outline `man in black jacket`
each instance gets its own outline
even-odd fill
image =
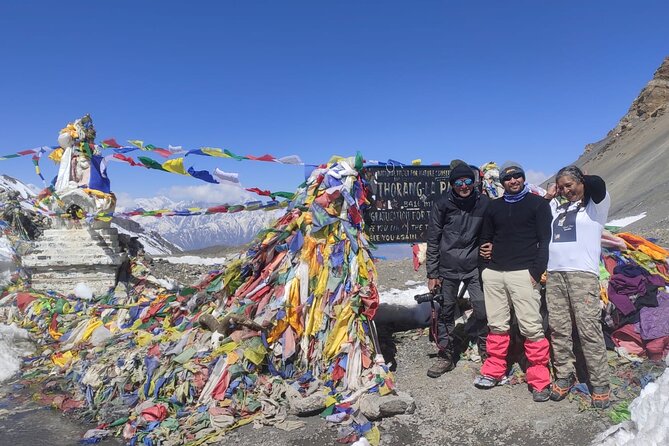
[[[483,215],[489,201],[488,197],[481,195],[476,188],[474,171],[466,164],[461,162],[456,165],[452,162],[449,180],[451,187],[447,193],[435,201],[431,212],[428,233],[426,265],[429,289],[433,291],[441,285],[441,303],[437,320],[435,337],[439,352],[437,360],[427,371],[428,376],[437,377],[454,368],[453,346],[453,332],[458,293],[461,283],[467,288],[473,310],[473,321],[470,332],[477,338],[477,343],[484,354],[487,327],[485,307],[479,272],[479,237],[483,221]]]
[[[526,373],[526,379],[532,390],[534,402],[547,401],[550,394],[550,375],[547,367],[549,359],[549,344],[544,335],[540,311],[539,281],[547,266],[552,216],[548,201],[529,192],[524,171],[518,163],[504,163],[500,173],[500,179],[505,190],[503,198],[491,202],[486,212],[481,237],[481,255],[488,260],[482,272],[484,294],[490,332],[487,338],[487,349],[488,357],[481,368],[481,375],[473,383],[480,388],[491,388],[502,380],[506,373],[507,365],[506,359],[510,341],[509,333],[512,309],[515,314],[521,334],[525,337],[524,350],[529,363]]]

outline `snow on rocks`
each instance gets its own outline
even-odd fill
[[[654,382],[647,384],[640,394],[629,406],[631,414],[631,419],[610,428],[604,432],[593,441],[593,445],[602,446],[657,446],[669,444],[669,423],[666,418],[669,413],[669,369],[665,369],[662,375]],[[669,359],[666,364],[669,365]]]
[[[26,355],[32,353],[33,349],[32,345],[29,340],[28,332],[24,329],[20,328],[13,324],[11,325],[0,324],[0,382],[7,380],[17,374],[20,368],[21,362],[21,357]]]

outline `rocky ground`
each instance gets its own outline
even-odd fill
[[[459,362],[455,370],[437,379],[428,378],[425,373],[436,352],[424,328],[398,332],[380,327],[385,334],[384,348],[397,350],[394,356],[397,389],[408,393],[415,399],[416,407],[414,413],[397,416],[381,420],[378,425],[381,432],[381,444],[390,446],[409,445],[529,445],[541,444],[562,445],[588,445],[596,435],[612,424],[606,412],[583,409],[578,400],[558,402],[534,403],[525,384],[499,386],[486,392],[473,387],[472,381],[478,372],[479,363],[464,359]],[[81,434],[91,427],[72,420],[55,411],[40,408],[29,401],[9,401],[0,399],[0,430],[0,444],[17,446],[40,445],[60,446],[75,444]],[[250,445],[290,445],[337,444],[337,427],[315,416],[301,419],[306,423],[304,428],[288,432],[270,428],[255,429],[249,425],[230,433],[223,444]],[[381,261],[377,264],[380,289],[407,288],[406,281],[424,281],[425,269],[414,272],[410,259]],[[155,275],[176,278],[192,284],[194,278],[216,267],[176,265],[154,258],[153,265]],[[123,443],[115,439],[107,439],[102,445],[119,445]]]

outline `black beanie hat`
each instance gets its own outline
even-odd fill
[[[451,186],[455,180],[465,177],[470,179],[475,180],[474,170],[465,163],[459,163],[450,171],[449,180]]]

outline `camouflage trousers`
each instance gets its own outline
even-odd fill
[[[554,357],[553,362],[557,378],[567,378],[570,373],[575,373],[575,355],[573,350],[572,327],[572,320],[576,329],[592,386],[603,386],[609,384],[609,372],[606,351],[601,322],[601,309],[599,293],[599,280],[595,274],[584,272],[549,272],[547,277],[546,290],[546,298],[549,315],[549,324],[551,331],[551,343]]]

